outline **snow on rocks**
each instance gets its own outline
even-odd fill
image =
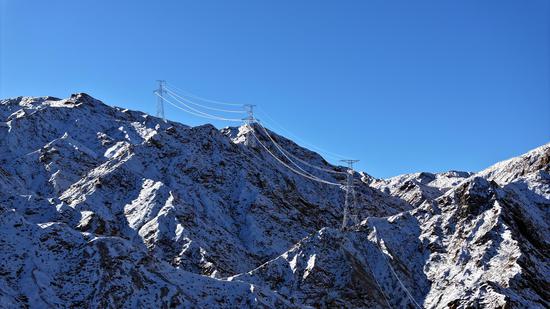
[[[0,101],[0,287],[0,303],[10,307],[185,307],[265,307],[269,308],[324,307],[386,308],[407,306],[432,308],[477,306],[496,307],[508,305],[548,308],[548,270],[550,182],[547,145],[476,174],[460,172],[409,174],[382,181],[364,173],[356,173],[357,212],[362,224],[339,232],[344,194],[340,188],[316,183],[287,170],[253,141],[251,128],[266,145],[270,142],[264,131],[244,126],[219,130],[210,125],[193,127],[106,105],[86,94],[76,94],[66,99],[20,97]],[[322,157],[271,131],[273,138],[293,155],[324,170],[301,166],[312,174],[332,182],[344,183],[346,168],[329,165]]]

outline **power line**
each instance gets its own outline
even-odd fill
[[[387,258],[386,255],[379,246],[379,242],[378,235],[376,228],[376,226],[373,226],[373,232],[375,237],[375,241],[376,247],[380,252],[384,259],[386,263],[389,267],[391,271],[398,281],[400,285],[405,291],[408,297],[414,304],[416,306],[421,309],[423,308],[416,302],[416,301],[412,296],[412,295],[405,285],[403,283],[390,263]]]
[[[341,185],[340,184],[327,181],[321,179],[316,177],[312,177],[297,170],[291,167],[284,162],[272,153],[265,145],[256,135],[252,126],[248,126],[252,134],[262,147],[273,157],[281,164],[297,174],[307,178],[311,180],[326,184],[340,187]]]
[[[315,149],[320,152],[326,156],[331,157],[338,160],[340,159],[344,159],[348,157],[343,155],[331,152],[306,141],[300,138],[295,134],[290,131],[284,127],[267,114],[261,107],[257,107],[262,113],[262,115],[271,120],[268,124],[273,123],[283,131],[287,132],[291,136],[296,140],[309,147]],[[191,93],[175,86],[170,83],[166,83],[170,85],[166,90],[171,91],[174,95],[178,96],[178,94],[169,88],[172,88],[180,91],[188,96],[202,101],[229,106],[247,106],[247,104],[228,103],[228,102],[207,99]],[[187,103],[189,103],[207,109],[217,111],[228,112],[232,112],[237,113],[242,112],[244,113],[246,111],[236,111],[232,110],[220,109],[203,105],[193,102],[187,98],[183,98],[179,96],[181,99],[185,99]],[[310,166],[311,167],[319,169],[327,172],[330,170],[325,170],[321,168]],[[307,165],[307,163],[301,162],[303,163]]]
[[[223,112],[228,113],[235,113],[242,114],[246,113],[245,111],[241,110],[232,110],[217,108],[204,105],[195,102],[189,99],[179,95],[175,92],[169,89],[170,88],[165,88],[167,92],[168,92],[186,102],[202,108],[210,110]]]
[[[190,114],[200,117],[217,120],[217,118],[215,117],[211,117],[199,114],[188,110],[183,108],[160,95],[156,92],[155,93],[155,94],[166,102],[175,107]]]
[[[243,119],[256,139],[266,151],[284,166],[298,174],[309,179],[323,183],[342,187],[341,184],[324,180],[316,176],[305,170],[292,160],[290,156],[296,158],[303,163],[311,167],[333,173],[343,173],[340,172],[324,169],[308,163],[300,159],[286,151],[279,145],[275,141],[268,132],[267,129],[257,122],[253,114],[253,109],[256,105],[244,105],[249,116]],[[180,96],[176,93],[168,89],[168,95],[184,106],[190,110],[188,110],[181,107],[163,97],[162,93],[154,92],[161,99],[167,102],[177,108],[193,115],[205,118],[210,119],[240,122],[240,119],[228,118],[222,117],[204,112],[194,108],[185,103],[191,101]],[[286,158],[289,161],[301,171],[299,171],[293,168],[284,162],[275,155],[259,140],[254,131],[253,124],[257,123],[264,131],[274,145]],[[194,95],[190,95],[209,102],[226,103],[201,98]],[[198,106],[204,107],[204,106],[197,103]],[[346,202],[347,200],[347,194],[346,196]]]
[[[201,111],[186,104],[185,101],[179,99],[170,93],[168,93],[169,96],[173,98],[177,102],[185,106],[191,110],[197,113],[208,116],[212,117],[221,118],[225,118],[218,116],[209,114],[205,112]]]
[[[156,92],[155,91],[155,95],[159,96],[161,98],[166,102],[175,107],[190,114],[200,117],[209,119],[218,120],[231,121],[236,122],[240,122],[243,120],[239,119],[233,119],[220,117],[201,112],[200,114],[189,110],[185,109],[178,105],[163,97]],[[188,106],[184,104],[184,105],[188,107]]]
[[[290,156],[296,160],[299,161],[305,165],[317,169],[321,171],[338,174],[346,174],[345,172],[341,172],[323,168],[312,164],[299,158],[294,155],[289,151],[286,150],[277,143],[274,140],[269,134],[264,126],[259,123],[258,123],[263,129],[268,136],[269,136],[273,143],[277,145],[281,152],[292,162],[292,160],[287,156]],[[299,167],[296,163],[293,162],[295,165]]]
[[[282,148],[274,140],[269,134],[266,129],[257,122],[253,115],[253,107],[256,105],[245,105],[247,108],[248,117],[243,119],[246,123],[255,138],[266,151],[284,166],[296,173],[311,180],[317,181],[318,182],[341,187],[341,184],[328,181],[322,179],[306,171],[293,161]],[[240,119],[226,118],[210,114],[196,109],[186,104],[185,102],[178,98],[177,94],[174,95],[172,91],[167,93],[179,103],[191,110],[184,109],[163,97],[163,96],[156,92],[154,93],[160,98],[177,108],[193,115],[209,119],[222,120],[240,122]],[[265,144],[261,142],[255,133],[252,124],[257,123],[264,130],[266,134],[280,152],[294,165],[301,171],[296,170],[284,162],[271,152]]]
[[[365,258],[365,263],[367,266],[375,282],[385,301],[389,308],[393,309],[393,308],[388,299],[386,294],[380,284],[371,266],[370,266],[367,258]],[[365,251],[365,252],[369,252],[368,251],[364,243],[362,242],[360,242],[361,245]]]
[[[223,105],[228,106],[243,106],[243,104],[234,103],[230,103],[221,101],[214,100],[203,98],[197,95],[196,95],[172,85],[171,83],[167,83],[173,88],[180,91],[181,93],[185,93],[190,97],[206,102]]]
[[[296,160],[300,162],[305,165],[318,170],[330,173],[339,174],[347,174],[346,172],[342,172],[325,168],[320,167],[307,162],[307,161],[301,159],[297,157],[290,152],[286,150],[283,149],[288,155],[292,157]]]
[[[318,179],[324,182],[325,180],[322,179],[314,175],[307,171],[302,168],[297,164],[287,155],[285,150],[277,143],[269,133],[265,127],[264,127],[259,123],[256,124],[260,126],[271,141],[275,146],[283,155],[289,161],[300,170],[304,173],[310,176],[310,177]]]
[[[264,118],[264,116],[283,131],[287,132],[295,140],[299,141],[303,144],[320,152],[326,156],[331,157],[335,159],[344,159],[348,157],[343,155],[331,152],[306,141],[300,138],[289,130],[284,127],[279,123],[271,117],[260,107],[258,107]],[[178,90],[182,93],[186,94],[186,96],[194,98],[201,101],[206,102],[228,106],[237,106],[241,107],[245,105],[245,104],[232,103],[204,98],[190,92],[177,87],[171,83],[167,82],[169,86],[168,88],[172,88]],[[188,99],[186,99],[187,102],[194,105],[202,107],[206,109],[218,111],[229,112],[229,110],[215,108],[202,105],[195,102],[192,102]],[[173,94],[178,95],[173,90],[172,91]],[[230,111],[233,112],[238,112],[236,111]]]
[[[378,288],[382,294],[383,297],[385,301],[389,308],[393,308],[388,299],[385,292],[383,290],[378,280],[375,275],[373,270],[372,270],[369,265],[369,269],[373,277]],[[367,264],[368,266],[368,261]]]
[[[284,127],[279,123],[267,114],[264,109],[259,106],[258,108],[261,113],[261,117],[269,119],[269,122],[263,121],[265,123],[270,124],[275,124],[275,126],[279,128],[286,133],[301,143],[322,153],[326,156],[337,160],[342,159],[348,158],[350,156],[346,156],[339,154],[331,152],[315,145],[306,141]]]
[[[320,178],[308,172],[303,169],[288,157],[282,147],[277,143],[275,141],[264,127],[259,123],[257,123],[263,130],[268,137],[275,146],[283,155],[288,160],[299,169],[303,172],[313,177],[320,179]]]
[[[234,118],[227,118],[211,114],[204,112],[190,106],[183,101],[172,95],[173,94],[168,93],[169,96],[171,97],[177,102],[183,105],[189,109],[195,112],[211,118],[219,120],[236,121],[241,121],[240,119]]]

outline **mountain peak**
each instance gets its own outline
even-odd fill
[[[381,181],[363,173],[354,173],[355,197],[351,212],[363,223],[340,231],[346,194],[340,187],[316,181],[316,177],[333,184],[345,184],[348,169],[330,164],[319,155],[257,124],[218,130],[210,124],[193,127],[110,106],[82,92],[65,99],[21,97],[0,101],[0,281],[0,303],[15,307],[163,307],[264,307],[268,308],[349,307],[357,308],[408,307],[548,307],[549,296],[543,284],[550,281],[550,271],[547,264],[549,231],[550,183],[549,166],[550,148],[549,144],[478,173],[457,172],[408,174]],[[286,166],[314,175],[307,179]]]

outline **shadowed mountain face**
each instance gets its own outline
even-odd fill
[[[23,97],[0,101],[0,305],[4,307],[228,307],[333,307],[378,308],[410,306],[431,308],[456,307],[549,306],[549,253],[550,145],[542,146],[523,156],[506,161],[479,173],[451,172],[439,174],[424,173],[405,175],[383,180],[356,173],[357,214],[362,221],[345,232],[339,231],[345,194],[341,188],[308,180],[283,167],[256,142],[251,130],[268,146],[271,140],[257,126],[219,129],[209,125],[190,127],[161,120],[139,112],[110,107],[85,94],[76,94],[67,99]],[[301,167],[330,182],[345,183],[345,168],[331,166],[318,155],[270,131],[279,145],[308,163],[342,174]]]

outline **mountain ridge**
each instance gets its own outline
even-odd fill
[[[320,307],[333,306],[374,308],[412,306],[431,308],[481,306],[549,306],[549,296],[543,287],[549,283],[548,254],[548,210],[550,195],[550,143],[477,173],[456,172],[407,174],[381,180],[364,173],[354,173],[361,222],[347,231],[339,231],[344,194],[340,188],[319,184],[288,171],[253,141],[250,129],[266,144],[270,142],[264,131],[246,127],[217,129],[210,125],[191,127],[121,108],[111,107],[86,94],[76,94],[66,99],[21,97],[0,101],[0,202],[2,221],[0,301],[6,307],[116,306],[233,307]],[[345,168],[332,166],[320,156],[269,130],[276,143],[310,164],[343,173]],[[301,166],[318,177],[342,183],[346,176]],[[19,241],[9,238],[17,234]]]

